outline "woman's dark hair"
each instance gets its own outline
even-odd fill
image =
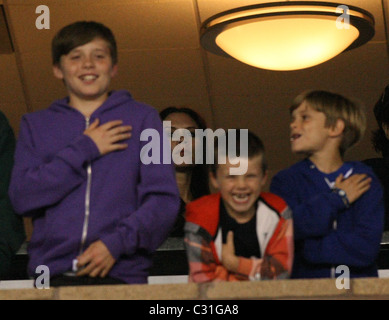
[[[103,24],[92,21],[79,21],[63,27],[54,37],[52,41],[52,59],[53,65],[58,65],[62,55],[67,55],[72,50],[77,47],[88,43],[96,38],[100,38],[104,40],[108,43],[111,55],[113,65],[116,65],[118,60],[117,55],[117,47],[115,38],[111,30]]]
[[[389,127],[389,84],[385,89],[381,96],[374,106],[374,114],[379,128],[373,131],[371,140],[374,148],[376,152],[380,152],[382,153],[389,154],[389,141],[383,129],[383,124]]]
[[[190,185],[190,192],[194,200],[202,196],[210,194],[209,181],[208,168],[204,160],[202,164],[195,164],[193,168]],[[205,121],[198,113],[191,109],[187,107],[177,107],[171,106],[166,108],[160,112],[160,119],[165,120],[170,114],[177,113],[183,113],[189,116],[196,123],[198,128],[204,130],[208,128]],[[205,137],[203,143],[203,155],[207,154],[206,153],[206,148]]]

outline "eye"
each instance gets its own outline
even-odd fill
[[[106,55],[104,54],[96,54],[96,56],[95,54],[96,58],[101,59],[105,59],[106,57]]]
[[[70,56],[71,61],[72,60],[76,60],[80,58],[80,56],[78,55],[74,55]]]

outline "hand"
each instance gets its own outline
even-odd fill
[[[232,231],[229,231],[227,235],[227,239],[226,244],[222,244],[222,263],[224,267],[228,270],[232,272],[237,272],[239,265],[239,257],[235,255],[235,251],[233,233]]]
[[[91,277],[98,277],[96,276],[104,277],[106,276],[114,264],[115,260],[112,256],[108,249],[102,241],[98,240],[90,245],[83,253],[83,254],[77,257],[78,261],[77,267],[80,268],[85,267],[78,272],[77,271],[77,276],[81,276],[88,275]]]
[[[129,146],[125,143],[117,143],[120,141],[131,138],[131,133],[132,127],[122,125],[123,121],[117,120],[111,121],[99,126],[99,119],[96,119],[84,132],[84,134],[89,136],[95,143],[99,150],[101,155],[104,155],[113,151],[122,150]]]
[[[372,179],[365,174],[355,174],[346,179],[343,179],[343,174],[340,174],[335,181],[335,187],[344,190],[346,194],[350,204],[354,202],[370,188],[370,184]]]

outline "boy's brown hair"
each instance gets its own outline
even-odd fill
[[[117,53],[117,47],[115,38],[111,30],[107,27],[100,23],[92,21],[79,21],[63,27],[54,37],[52,41],[52,57],[53,65],[59,65],[61,56],[68,54],[72,50],[77,47],[88,43],[94,39],[99,38],[104,40],[108,43],[112,60],[112,64],[116,65],[118,60]]]
[[[344,122],[345,126],[341,143],[340,142],[339,150],[342,157],[348,149],[358,143],[362,139],[366,129],[366,118],[363,105],[357,101],[353,101],[339,94],[326,91],[316,90],[304,92],[296,97],[289,109],[290,113],[291,113],[301,105],[305,101],[312,109],[325,114],[326,118],[325,127],[334,127],[338,119],[342,120]]]
[[[236,134],[236,145],[233,151],[235,151],[235,154],[238,158],[244,154],[243,149],[247,147],[247,155],[249,159],[257,156],[261,156],[261,168],[263,173],[265,174],[267,170],[267,160],[265,154],[265,148],[263,143],[261,139],[251,131],[247,129],[228,129],[231,130],[235,130]],[[227,155],[228,154],[227,150],[229,150],[229,135],[227,132],[225,135],[225,146],[221,145],[221,150],[219,150],[219,138],[215,138],[214,149],[214,161],[210,166],[210,170],[216,177],[216,173],[218,165],[218,155],[220,151]],[[247,130],[248,133],[247,138],[247,144],[243,145],[241,143],[241,138],[242,130]]]

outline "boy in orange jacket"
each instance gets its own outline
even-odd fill
[[[225,164],[214,162],[211,168],[210,178],[212,185],[220,192],[205,196],[192,202],[187,206],[185,232],[185,240],[190,271],[189,282],[230,281],[245,280],[278,279],[288,278],[291,270],[293,253],[293,236],[291,212],[284,201],[278,196],[261,191],[267,179],[266,164],[263,142],[249,131],[248,135],[247,144],[242,143],[237,129],[236,148],[236,155],[240,157],[240,161],[247,161],[247,169],[245,173],[233,176],[230,169],[238,167],[232,159],[228,158]],[[248,148],[248,152],[244,153],[242,148]],[[217,152],[215,152],[215,160],[219,159]],[[217,147],[215,151],[221,151]]]

